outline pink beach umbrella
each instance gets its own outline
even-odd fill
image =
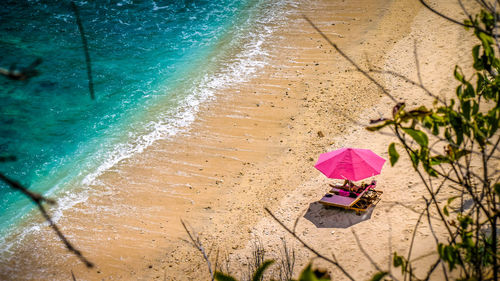
[[[370,150],[368,149],[347,148],[343,148],[337,150],[321,154],[315,166],[318,170],[324,174],[329,178],[336,179],[346,179],[352,181],[357,181],[379,174],[383,165],[386,160],[382,158]]]

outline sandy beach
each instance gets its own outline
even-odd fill
[[[245,272],[256,240],[261,242],[270,258],[279,258],[283,240],[296,251],[295,276],[314,257],[279,226],[263,209],[267,207],[290,228],[298,217],[297,234],[327,257],[334,253],[338,260],[356,280],[368,279],[378,270],[366,257],[365,252],[381,269],[388,269],[393,251],[406,254],[414,227],[422,208],[424,189],[405,157],[393,168],[387,161],[376,184],[384,193],[378,205],[361,216],[335,209],[326,209],[317,202],[329,188],[328,184],[336,181],[328,179],[313,167],[320,153],[344,147],[368,148],[388,160],[387,147],[394,140],[388,135],[365,131],[370,120],[389,115],[396,101],[405,101],[409,107],[433,102],[425,93],[389,75],[373,75],[388,92],[390,97],[365,77],[324,39],[303,17],[308,18],[333,42],[362,69],[392,70],[417,81],[416,61],[419,65],[422,81],[433,93],[450,97],[456,87],[452,73],[455,64],[467,66],[473,41],[471,33],[441,19],[413,0],[301,1],[286,6],[287,22],[264,44],[271,58],[254,79],[229,86],[214,99],[204,104],[189,130],[171,138],[158,141],[141,153],[122,161],[99,178],[99,184],[92,187],[88,200],[65,211],[58,224],[84,255],[96,264],[96,268],[88,270],[73,256],[66,251],[47,226],[42,237],[26,237],[24,246],[18,247],[0,279],[7,280],[52,280],[70,280],[72,271],[79,280],[211,280],[201,253],[184,240],[188,238],[180,222],[184,220],[201,239],[214,263],[216,254],[228,259],[233,274],[240,278]],[[412,257],[418,259],[417,265],[429,265],[436,257],[434,240],[427,224],[423,222],[418,229]],[[457,18],[463,17],[456,1],[434,1],[435,6]],[[316,258],[313,264],[327,269],[336,280],[345,280],[339,270]],[[427,266],[422,266],[416,275],[426,273]],[[442,279],[437,270],[433,280]],[[30,244],[37,245],[34,252]]]

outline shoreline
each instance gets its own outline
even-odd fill
[[[309,17],[343,50],[365,68],[373,64],[389,69],[391,61],[411,61],[411,54],[394,52],[398,44],[408,45],[407,39],[416,27],[413,18],[423,21],[418,3],[399,3],[392,1],[373,3],[367,0],[350,4],[325,1],[310,3],[303,1],[292,11],[287,28],[273,35],[270,48],[274,48],[270,65],[257,77],[219,93],[216,100],[204,104],[189,132],[180,134],[172,140],[159,140],[139,155],[121,162],[100,178],[101,185],[95,187],[100,193],[66,213],[60,224],[76,245],[99,267],[89,272],[61,247],[60,242],[50,237],[44,248],[58,257],[34,265],[38,268],[54,266],[49,276],[61,279],[70,277],[68,267],[80,278],[115,280],[150,280],[154,279],[185,280],[181,275],[196,280],[209,280],[205,264],[197,250],[181,240],[186,238],[179,219],[186,220],[209,248],[213,244],[241,268],[245,263],[245,257],[250,253],[254,237],[264,237],[268,246],[278,251],[281,237],[289,237],[265,214],[263,207],[267,206],[289,225],[306,210],[310,214],[308,222],[303,219],[297,231],[320,248],[325,237],[342,243],[328,245],[328,250],[339,252],[351,251],[339,260],[350,265],[364,261],[349,231],[353,229],[365,238],[372,232],[386,230],[387,218],[394,219],[391,230],[402,235],[405,242],[408,223],[389,215],[393,203],[398,201],[405,185],[412,187],[411,196],[418,198],[418,186],[412,178],[399,179],[400,167],[391,168],[388,163],[377,180],[384,191],[390,191],[389,186],[397,184],[397,194],[385,192],[381,202],[370,214],[369,220],[359,222],[350,228],[331,227],[331,221],[322,221],[327,227],[315,226],[314,219],[321,226],[321,217],[326,214],[313,203],[319,199],[328,181],[312,168],[317,156],[327,150],[349,145],[371,149],[387,159],[387,137],[369,137],[363,128],[368,119],[387,112],[390,104],[381,93],[329,46],[302,18],[302,13]],[[379,262],[386,257],[385,242],[369,246]],[[298,255],[297,269],[301,269],[311,259],[305,250]],[[367,277],[374,269],[365,268],[357,272],[357,277]],[[102,207],[96,215],[88,213],[89,206]],[[395,81],[383,76],[384,83],[394,88]],[[385,238],[379,234],[365,241]],[[393,249],[404,249],[403,243],[398,243]],[[412,213],[399,210],[406,216],[415,217]],[[48,228],[47,236],[53,235]],[[62,256],[68,259],[61,263]]]
[[[83,166],[82,170],[76,169],[80,174],[67,181],[54,177],[41,178],[41,183],[32,184],[38,186],[55,186],[44,194],[59,199],[61,209],[54,210],[53,218],[57,219],[64,211],[76,204],[86,202],[88,187],[108,170],[113,171],[118,164],[141,152],[157,139],[170,139],[179,131],[184,133],[190,130],[189,125],[198,113],[197,104],[205,102],[213,102],[215,93],[206,94],[202,97],[201,91],[216,92],[217,84],[214,80],[230,81],[234,84],[238,82],[235,77],[229,77],[228,70],[218,71],[213,69],[223,69],[229,65],[232,70],[243,70],[247,72],[243,76],[252,76],[258,66],[246,67],[242,66],[255,61],[251,55],[247,55],[248,52],[261,54],[260,42],[270,34],[250,32],[252,36],[246,36],[244,45],[251,45],[256,47],[249,49],[242,46],[228,53],[227,49],[233,49],[236,44],[230,43],[224,46],[225,50],[215,55],[209,55],[210,63],[202,65],[197,69],[193,66],[184,72],[188,75],[181,76],[185,80],[182,86],[176,85],[172,91],[174,96],[159,97],[163,100],[147,108],[146,112],[140,112],[136,115],[130,116],[115,125],[122,131],[129,132],[119,136],[121,140],[116,143],[116,137],[110,138],[109,143],[115,145],[104,145],[108,148],[113,147],[108,153],[103,153],[104,149],[95,149],[98,165],[91,167]],[[249,30],[248,23],[267,17],[262,15],[256,16],[261,9],[263,4],[259,3],[247,11],[240,11],[240,13],[249,13],[253,15],[242,19],[244,23],[230,31],[234,38],[238,40],[242,38],[242,30]],[[38,219],[39,214],[36,208],[30,212],[26,212],[18,223],[33,229],[38,229],[43,221]],[[70,171],[74,171],[77,164],[64,166],[65,171],[58,171],[58,174],[66,174]],[[173,103],[180,103],[177,108],[167,109],[168,113],[164,115],[164,108]],[[17,226],[8,230],[17,234],[9,236],[25,236],[17,230],[21,227]],[[227,62],[219,57],[225,58],[229,56],[234,61],[237,57],[239,62]],[[192,93],[187,97],[182,98],[184,93]],[[284,12],[279,9],[278,17]],[[265,58],[258,63],[265,64]],[[227,37],[218,41],[228,41]],[[141,128],[141,123],[149,129]],[[286,1],[280,1],[281,5]],[[150,128],[153,123],[154,129]],[[167,128],[157,128],[170,126]],[[72,189],[72,185],[77,187]]]

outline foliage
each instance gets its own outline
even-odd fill
[[[436,99],[432,109],[424,106],[408,110],[403,102],[394,106],[392,118],[372,121],[374,125],[366,129],[373,131],[389,128],[393,131],[399,142],[390,144],[388,149],[391,165],[395,165],[400,157],[398,150],[406,153],[425,186],[428,192],[426,212],[429,217],[431,211],[436,211],[447,232],[446,241],[436,241],[440,261],[447,265],[446,271],[465,280],[498,279],[498,242],[497,223],[499,212],[500,183],[497,171],[491,169],[498,160],[500,136],[498,132],[500,121],[500,62],[498,58],[499,46],[495,32],[498,14],[484,9],[479,15],[465,21],[465,26],[472,28],[480,43],[472,48],[473,66],[473,75],[467,78],[459,66],[455,66],[454,77],[460,83],[456,90],[456,97],[447,101]],[[394,252],[393,266],[401,268],[403,275],[414,278],[410,261]],[[442,188],[449,186],[456,191],[457,196],[450,197],[444,205],[440,205],[436,197]],[[459,208],[452,212],[454,200],[460,198]],[[463,203],[467,198],[474,203],[467,210]],[[441,152],[435,147],[445,147]],[[436,266],[429,271],[428,278]],[[373,277],[383,276],[383,272]]]
[[[313,270],[310,263],[302,272],[297,280],[290,279],[290,281],[329,281],[331,280],[328,275],[323,272],[317,270]],[[274,262],[273,260],[267,260],[258,268],[256,270],[253,275],[252,281],[262,280],[264,273]],[[223,273],[218,271],[217,270],[214,276],[215,280],[220,281],[237,281],[237,279],[228,274]],[[376,279],[379,280],[381,279]]]
[[[380,272],[378,272],[369,280],[374,281],[378,281],[383,279],[381,278],[384,278],[387,274],[388,276],[388,272],[382,271]]]

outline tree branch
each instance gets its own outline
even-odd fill
[[[211,280],[213,281],[214,279],[214,275],[210,261],[200,240],[198,236],[195,237],[187,227],[183,220],[181,218],[181,223],[188,235],[190,239],[192,245],[201,252],[207,264],[209,272],[211,276]]]
[[[478,26],[470,25],[469,24],[465,24],[459,21],[445,15],[429,6],[424,0],[419,0],[419,2],[423,5],[429,10],[439,16],[449,21],[461,26],[469,28],[475,28],[484,33],[491,36],[492,34],[489,32],[483,29]]]
[[[375,268],[378,272],[382,272],[383,271],[375,262],[371,257],[364,249],[360,242],[359,238],[353,229],[351,229],[351,231],[360,250]],[[389,275],[392,279],[397,281],[398,279],[389,272],[388,273]]]
[[[88,45],[83,27],[80,17],[80,14],[78,9],[75,3],[71,1],[71,6],[75,15],[76,19],[76,21],[80,33],[84,51],[86,64],[89,88],[90,96],[93,101],[95,98],[93,81],[91,65],[91,61],[88,48]]]
[[[85,258],[80,251],[75,248],[64,235],[46,211],[42,204],[44,202],[53,205],[57,203],[52,199],[47,198],[41,195],[42,194],[35,193],[29,190],[16,181],[9,178],[2,173],[0,173],[0,179],[11,187],[11,188],[19,191],[29,198],[32,202],[36,204],[38,208],[42,215],[49,224],[52,229],[56,232],[56,234],[64,244],[68,250],[77,256],[88,268],[92,268],[94,266],[92,262]]]
[[[330,263],[335,266],[342,271],[343,274],[349,279],[353,281],[354,281],[354,279],[338,262],[327,257],[321,254],[316,250],[310,246],[299,237],[298,237],[296,233],[291,230],[282,222],[266,207],[265,206],[265,211],[289,233],[306,248],[313,253],[318,257]]]
[[[334,43],[310,20],[307,16],[303,15],[303,18],[322,36],[327,42],[330,45],[343,57],[350,63],[360,72],[373,83],[382,90],[384,94],[390,98],[393,102],[397,102],[397,100],[390,94],[388,90],[384,87],[376,80],[359,66],[348,56]]]

